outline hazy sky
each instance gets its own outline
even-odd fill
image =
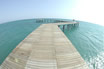
[[[85,21],[91,22],[99,24],[104,25],[103,23],[104,23],[103,19],[104,17],[104,12],[103,7],[104,9],[104,3],[103,5],[104,1],[102,0],[0,0],[0,23],[6,22],[9,21],[17,20],[22,19],[40,18],[64,18],[75,19]]]

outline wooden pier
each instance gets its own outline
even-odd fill
[[[58,25],[67,24],[73,24],[70,22],[68,23],[57,23],[47,24],[43,24],[29,35],[13,50],[2,64],[1,67],[1,69],[89,69],[87,65],[76,49],[60,29],[58,26]]]

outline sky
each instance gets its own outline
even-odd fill
[[[5,22],[19,20],[24,19],[39,18],[59,18],[70,19],[74,19],[84,21],[90,22],[102,25],[104,25],[104,3],[103,5],[104,1],[102,0],[0,0],[0,23],[4,23]]]

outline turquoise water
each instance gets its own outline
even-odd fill
[[[38,27],[42,24],[45,23],[51,23],[58,22],[56,21],[61,19],[46,18],[48,19],[46,19],[45,17],[44,22],[39,21],[38,23],[37,21],[42,19],[31,19],[21,20],[9,22],[2,24],[0,24],[0,64],[2,64],[2,63],[8,55],[21,41],[28,35]],[[64,20],[66,20],[65,18]]]
[[[75,27],[71,27],[73,26],[71,24],[69,30],[64,30],[65,35],[67,36],[70,41],[71,39],[71,41],[76,48],[84,59],[91,69],[104,69],[104,27],[99,25],[94,24],[86,22],[81,22],[80,20],[80,25]],[[36,23],[36,20],[34,19],[29,19],[25,20],[22,20],[10,22],[2,24],[0,24],[0,65],[8,55],[22,40],[29,34],[43,23]],[[55,22],[55,20],[62,20],[62,19],[53,19],[50,21],[46,23],[52,22]],[[48,20],[47,18],[46,21]],[[64,20],[65,20],[64,18],[63,21]]]
[[[25,37],[39,26],[41,25],[34,22],[36,21],[31,19],[29,20],[24,20],[9,22],[4,24],[0,24],[0,64],[1,64],[11,51],[22,41]]]
[[[66,29],[64,32],[66,36],[67,36],[69,40],[71,40],[72,43],[76,48],[84,59],[88,65],[89,65],[90,69],[104,69],[104,27],[99,25],[94,24],[85,22],[81,22],[80,20],[80,25],[75,27],[69,26],[73,28],[69,28],[71,29],[69,30]]]

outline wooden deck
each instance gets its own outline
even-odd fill
[[[2,64],[1,67],[1,69],[89,69],[87,65],[83,59],[75,48],[72,44],[67,38],[64,34],[59,28],[57,25],[64,24],[72,24],[70,23],[58,23],[56,24],[43,24],[29,35],[15,48]]]

